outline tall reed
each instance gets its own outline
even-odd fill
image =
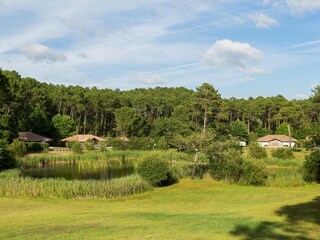
[[[124,197],[135,194],[144,192],[150,190],[151,186],[147,183],[138,175],[133,175],[126,177],[108,181],[90,180],[76,180],[52,179],[53,178],[45,179],[34,179],[27,177],[20,177],[19,170],[11,171],[0,173],[0,196],[21,196],[36,197],[59,198],[65,199],[78,198],[98,198],[100,199]]]

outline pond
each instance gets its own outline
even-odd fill
[[[120,163],[98,164],[91,163],[83,164],[80,163],[71,165],[54,165],[39,167],[26,168],[22,170],[23,176],[29,176],[35,178],[63,178],[69,180],[87,180],[91,179],[102,180],[109,180],[114,178],[118,178],[130,175],[134,173],[134,162],[118,162]]]

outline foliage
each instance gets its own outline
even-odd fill
[[[284,122],[282,123],[276,128],[276,132],[275,133],[279,135],[289,135],[288,128],[288,126],[289,128],[288,123]]]
[[[166,186],[174,183],[178,181],[178,180],[174,174],[173,175],[173,171],[170,167],[168,161],[164,160],[160,158],[156,155],[152,155],[148,157],[147,157],[142,161],[140,162],[138,166],[137,171],[139,175],[153,186]]]
[[[234,121],[236,122],[231,123],[231,134],[236,137],[239,137],[240,141],[241,140],[247,141],[249,137],[248,132],[246,126],[242,121],[238,120]]]
[[[52,123],[54,128],[55,128],[57,135],[56,137],[60,139],[62,139],[73,135],[76,134],[76,125],[73,119],[69,118],[71,117],[67,115],[62,115],[59,113],[52,118]]]
[[[140,115],[135,112],[132,108],[127,107],[123,107],[121,108],[116,110],[115,112],[116,130],[119,134],[121,136],[126,136],[128,137],[137,136],[137,137],[146,135],[148,131],[148,127],[146,122],[144,118]]]
[[[8,169],[16,168],[17,164],[16,160],[12,153],[8,150],[6,146],[2,144],[0,144],[0,171]]]
[[[205,133],[209,118],[209,117],[214,118],[217,114],[221,105],[221,97],[217,90],[211,85],[208,83],[203,83],[201,86],[197,87],[197,90],[195,94],[195,100],[194,104],[195,108],[199,111],[203,117],[203,130]]]
[[[44,142],[31,142],[27,143],[27,151],[30,152],[47,152],[48,150],[49,144]]]
[[[272,150],[271,154],[272,156],[272,157],[280,159],[293,159],[294,157],[294,156],[293,152],[291,148],[279,148]]]
[[[85,149],[88,151],[93,151],[95,149],[94,144],[95,143],[91,140],[89,140],[85,142]]]
[[[72,145],[72,149],[75,153],[80,154],[81,154],[83,150],[82,151],[82,147],[80,143],[78,142],[74,142]]]
[[[67,141],[66,143],[66,147],[72,149],[73,145],[77,142],[71,141]]]
[[[239,183],[243,185],[251,185],[258,186],[265,185],[268,178],[268,176],[264,169],[260,166],[252,162],[248,161],[244,161],[242,165],[242,171],[243,171],[239,180]]]
[[[304,179],[309,182],[316,181],[314,182],[320,183],[320,150],[315,150],[310,153],[310,155],[305,158],[304,167]]]
[[[209,171],[211,175],[214,179],[220,180],[224,180],[233,183],[239,183],[245,185],[264,185],[267,179],[267,175],[261,167],[257,165],[252,162],[247,162],[241,157],[241,153],[234,149],[229,149],[222,152],[217,153],[213,153],[209,155]]]
[[[75,198],[114,198],[123,197],[144,192],[151,189],[150,185],[143,180],[140,176],[134,175],[117,179],[113,179],[109,181],[91,180],[76,180],[52,179],[34,179],[27,177],[20,177],[18,171],[11,172],[0,174],[0,196],[16,196],[39,197],[70,199]],[[20,186],[17,188],[17,184]]]
[[[266,149],[260,146],[259,143],[255,142],[249,145],[249,157],[255,159],[260,159],[267,158],[267,153]]]
[[[25,143],[21,141],[17,140],[19,139],[14,139],[14,140],[9,146],[9,150],[17,157],[21,157],[27,152],[27,148]]]

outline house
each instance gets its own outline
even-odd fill
[[[291,137],[284,135],[268,135],[264,137],[258,139],[258,143],[263,147],[277,148],[290,147],[294,147],[296,144],[297,140]]]
[[[20,132],[18,133],[19,135],[18,139],[23,142],[49,142],[54,140],[48,137],[45,137],[34,133],[28,132]]]
[[[66,138],[62,139],[62,142],[78,142],[82,144],[90,140],[94,142],[95,144],[95,145],[99,142],[107,141],[105,139],[94,135],[88,134],[79,134]]]

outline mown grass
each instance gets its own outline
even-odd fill
[[[35,179],[28,177],[21,177],[19,170],[11,170],[0,173],[0,196],[21,196],[36,197],[59,198],[65,199],[76,198],[111,198],[124,197],[135,194],[144,192],[151,189],[151,186],[138,175],[133,175],[121,178],[109,180],[110,181],[94,180],[71,180],[47,178],[48,179]]]
[[[271,240],[278,239],[295,240],[302,239],[317,240],[320,236],[320,220],[319,216],[320,206],[320,185],[309,185],[304,187],[276,189],[260,187],[246,187],[205,180],[184,180],[179,183],[169,187],[159,189],[119,200],[90,200],[86,199],[70,200],[16,197],[0,197],[0,239],[130,239],[134,240],[147,239],[213,239],[217,240],[248,239],[258,239]]]

